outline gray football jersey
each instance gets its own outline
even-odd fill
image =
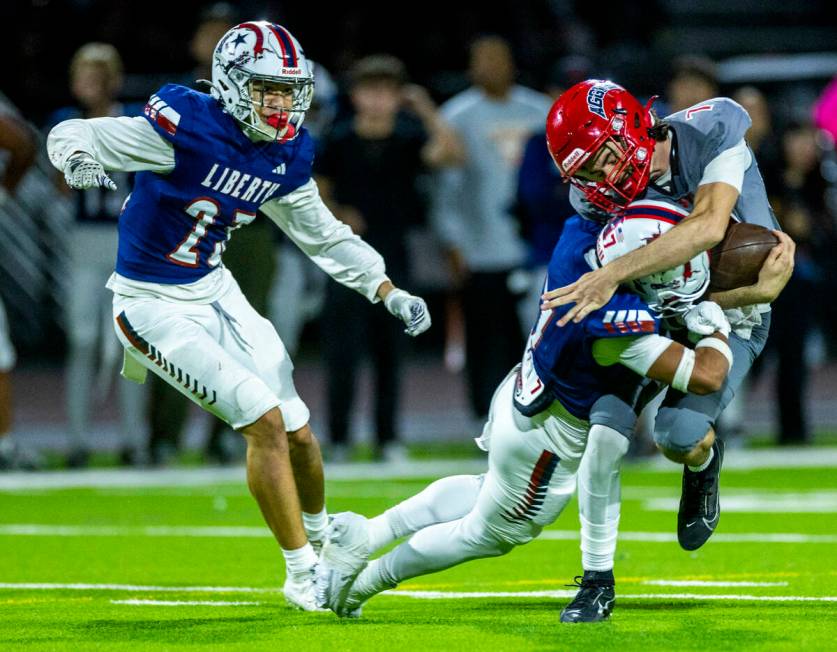
[[[751,125],[750,117],[742,106],[728,98],[713,98],[664,118],[671,128],[672,147],[671,156],[671,180],[666,189],[649,182],[644,198],[665,201],[675,201],[690,210],[700,181],[708,164],[722,152],[738,144]],[[745,171],[741,192],[733,210],[733,219],[775,229],[779,226],[768,200],[766,189],[754,155],[750,167]],[[589,203],[578,188],[571,188],[570,197],[573,207],[583,216],[599,220],[609,217]]]

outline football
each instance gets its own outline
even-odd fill
[[[752,285],[758,280],[759,272],[771,249],[779,243],[778,239],[771,230],[758,225],[746,223],[732,223],[727,230],[724,239],[710,251],[711,273],[710,290],[727,290]]]

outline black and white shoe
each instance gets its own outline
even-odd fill
[[[605,620],[609,617],[615,604],[615,581],[612,571],[585,571],[583,576],[575,576],[573,585],[579,587],[577,594],[570,604],[561,611],[560,621],[566,623],[589,622],[597,622]]]
[[[702,471],[694,472],[684,467],[681,498],[678,515],[678,541],[684,550],[696,550],[708,540],[716,528],[720,518],[719,485],[719,478],[724,456],[724,442],[716,438],[713,446],[714,456],[707,468]]]

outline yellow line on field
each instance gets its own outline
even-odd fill
[[[529,586],[539,587],[548,586],[573,586],[569,578],[564,577],[552,579],[539,577],[530,579],[501,580],[458,582],[439,582],[435,583],[417,582],[409,582],[402,585],[404,589],[415,590],[428,590],[451,589],[464,590],[462,586],[477,587],[496,587]],[[665,576],[670,580],[695,581],[720,581],[738,579],[795,578],[803,575],[797,572],[754,572],[752,573],[738,573],[678,575]],[[659,580],[660,576],[629,576],[623,577],[616,574],[617,582],[625,584],[641,584],[645,582]],[[829,574],[837,574],[836,570]]]

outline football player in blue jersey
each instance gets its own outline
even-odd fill
[[[311,176],[314,145],[302,122],[312,100],[313,74],[298,41],[281,25],[262,21],[242,23],[227,31],[215,48],[209,94],[167,84],[151,97],[141,117],[68,120],[54,127],[48,138],[49,157],[73,188],[115,187],[108,171],[137,172],[135,186],[120,215],[116,270],[107,283],[113,294],[114,328],[125,349],[123,375],[142,383],[149,369],[206,410],[225,420],[247,438],[247,483],[284,554],[287,573],[283,592],[291,605],[314,611],[313,570],[317,559],[315,548],[327,526],[320,448],[308,424],[309,411],[294,389],[291,360],[272,325],[253,310],[220,260],[231,232],[255,220],[259,210],[277,224],[309,257],[336,280],[358,291],[372,302],[382,301],[389,312],[406,323],[406,332],[414,337],[431,326],[425,301],[393,286],[386,275],[383,258],[328,211]]]
[[[501,382],[494,395],[487,423],[477,444],[488,453],[488,471],[484,475],[447,477],[435,482],[417,495],[371,519],[349,512],[335,515],[327,533],[317,573],[317,600],[341,616],[358,616],[363,603],[376,594],[414,576],[439,571],[472,559],[499,556],[533,539],[560,514],[576,488],[576,473],[586,444],[591,407],[628,373],[660,381],[681,391],[704,395],[717,391],[728,374],[733,359],[727,341],[730,326],[722,310],[713,302],[692,303],[708,287],[708,256],[704,251],[686,265],[646,278],[631,291],[619,289],[602,308],[563,328],[555,327],[567,307],[541,312],[528,340],[522,362]],[[596,242],[602,225],[575,215],[567,221],[549,264],[545,290],[568,284],[614,255],[639,247],[671,228],[672,222],[654,214],[653,206],[608,225]],[[659,334],[660,319],[650,306],[675,299],[685,312],[686,321],[698,340],[692,349]],[[368,564],[369,554],[410,533],[412,538]]]
[[[578,212],[593,221],[631,212],[625,207],[636,198],[655,204],[657,214],[685,213],[676,226],[648,244],[545,294],[544,310],[572,305],[557,323],[562,327],[601,308],[619,285],[680,264],[720,242],[731,220],[755,223],[773,230],[780,242],[767,258],[756,284],[708,296],[726,310],[733,327],[729,342],[735,363],[721,389],[706,395],[668,390],[654,422],[654,440],[670,460],[684,465],[682,491],[677,527],[678,539],[683,549],[695,550],[708,540],[720,520],[719,478],[723,457],[723,442],[715,437],[715,423],[765,344],[770,320],[770,302],[778,296],[793,271],[794,242],[778,229],[755,158],[744,138],[751,122],[744,108],[728,98],[714,98],[660,119],[621,86],[605,80],[586,80],[569,89],[553,105],[547,120],[547,144],[560,173],[572,186],[569,198]],[[635,403],[635,385],[627,382],[599,399],[591,411],[588,449],[578,475],[583,572],[577,597],[562,613],[562,622],[584,622],[600,620],[608,615],[598,607],[601,600],[614,598],[613,565],[619,517],[619,466],[627,448],[642,401]]]

